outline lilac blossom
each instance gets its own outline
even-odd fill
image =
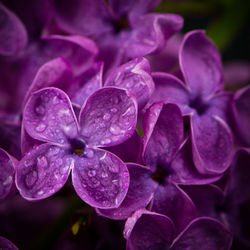
[[[105,150],[97,148],[117,145],[132,136],[136,125],[137,109],[137,105],[135,99],[126,91],[122,89],[111,87],[107,87],[97,91],[88,98],[79,115],[79,124],[77,121],[68,96],[61,90],[54,88],[45,88],[34,93],[26,104],[23,115],[23,122],[26,132],[33,138],[47,143],[36,147],[25,155],[17,167],[16,178],[16,183],[21,195],[28,200],[37,200],[45,198],[55,193],[63,186],[72,170],[72,177],[73,185],[78,195],[86,202],[94,207],[105,208],[111,208],[118,207],[126,195],[129,183],[129,174],[126,165],[115,155]]]
[[[10,155],[4,150],[0,148],[0,202],[4,200],[16,190],[15,187],[14,179],[15,177],[16,166],[18,163],[18,162],[15,158]]]
[[[173,34],[181,29],[183,21],[180,16],[172,14],[146,14],[158,5],[160,1],[148,0],[150,1],[129,1],[119,0],[109,1],[108,5],[102,0],[84,1],[76,0],[70,4],[65,1],[60,1],[54,0],[55,12],[55,20],[59,28],[71,34],[80,34],[86,36],[94,37],[100,49],[100,59],[105,62],[105,67],[109,69],[120,64],[128,59],[146,55],[160,50],[164,47],[166,40]]]
[[[150,212],[146,210],[138,210],[135,214],[126,221],[124,232],[124,236],[127,240],[127,250],[147,249],[156,250],[165,250],[170,249],[174,250],[189,249],[201,249],[229,250],[232,242],[232,234],[218,221],[214,219],[206,217],[201,217],[191,221],[183,231],[176,237],[174,233],[175,229],[171,219],[161,214]]]
[[[194,31],[189,33],[184,37],[179,54],[180,67],[185,80],[185,84],[179,79],[167,73],[154,73],[155,91],[151,99],[150,103],[163,100],[168,102],[177,104],[182,110],[182,114],[190,116],[190,127],[191,132],[193,160],[198,171],[203,174],[222,174],[228,168],[232,158],[233,150],[232,132],[227,124],[228,120],[228,116],[231,111],[229,108],[232,98],[232,93],[223,92],[223,82],[222,67],[219,52],[212,42],[206,37],[203,31]]]
[[[18,250],[18,249],[12,242],[5,238],[1,236],[0,237],[0,248],[3,249]]]

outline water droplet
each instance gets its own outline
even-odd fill
[[[108,173],[106,172],[102,172],[101,177],[103,178],[107,178],[108,177]]]
[[[55,96],[52,101],[53,104],[56,105],[60,103],[60,101],[58,97],[56,96]]]
[[[49,148],[49,153],[48,154],[49,156],[53,156],[58,154],[60,150],[58,147],[52,146]]]
[[[64,175],[66,172],[67,174],[68,169],[69,171],[70,165],[65,165],[65,166],[60,168],[60,173]],[[72,162],[73,162],[73,161],[72,160]]]
[[[104,160],[106,157],[107,153],[105,152],[100,158],[100,160]]]
[[[91,177],[95,176],[96,175],[96,171],[92,169],[88,171],[88,176]]]
[[[32,164],[32,162],[31,161],[27,159],[27,160],[24,161],[24,166],[27,167],[31,166]]]
[[[41,190],[36,193],[39,195],[41,195],[45,193],[43,192],[45,191]]]
[[[115,124],[112,124],[110,128],[110,132],[115,135],[117,135],[121,133],[121,130],[119,126]]]
[[[28,174],[27,175],[25,178],[25,182],[26,186],[30,188],[31,187],[34,185],[37,180],[37,173],[34,177],[34,172],[36,171],[33,171]]]
[[[116,113],[118,111],[117,108],[111,108],[111,110],[110,110],[112,113]]]
[[[117,197],[115,200],[115,205],[118,205],[119,201]]]
[[[39,132],[44,132],[47,126],[47,125],[43,123],[39,123],[36,128],[36,131]]]
[[[35,109],[36,113],[39,115],[44,115],[46,110],[45,111],[45,107],[42,105],[38,105]]]
[[[5,186],[11,183],[13,178],[11,177],[13,176],[8,176],[5,180],[2,185]]]
[[[40,168],[46,168],[48,165],[48,161],[46,157],[44,156],[40,157],[42,158],[38,157],[37,160],[37,166]]]
[[[94,151],[90,149],[89,148],[86,152],[87,159],[88,158],[93,158],[94,154]]]
[[[60,138],[59,140],[58,138],[58,143],[61,144],[65,143],[64,142],[64,139]]]
[[[117,173],[119,172],[119,166],[118,166],[114,164],[110,164],[108,167],[110,172]]]
[[[112,117],[111,116],[109,113],[105,113],[103,116],[103,119],[107,121],[108,120]]]
[[[59,159],[56,160],[56,166],[58,166],[58,167],[62,165],[63,161],[60,157]]]

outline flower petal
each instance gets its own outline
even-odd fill
[[[84,104],[87,98],[96,91],[102,87],[103,64],[104,63],[100,62],[93,64],[93,66],[87,71],[82,74],[79,78],[76,83],[72,84],[70,90],[68,91],[71,98],[73,104],[76,104],[80,107]]]
[[[187,227],[175,240],[170,249],[172,250],[189,249],[201,249],[201,245],[203,250],[212,250],[210,249],[219,250],[229,250],[231,246],[232,240],[232,234],[225,228],[223,224],[219,223],[217,220],[210,218],[202,217],[204,218],[199,218],[192,221]]]
[[[195,97],[199,95],[203,97],[206,97],[216,92],[217,90],[222,88],[223,73],[222,72],[222,65],[219,51],[215,46],[212,41],[207,38],[204,31],[197,30],[188,33],[184,38],[180,51],[179,57],[181,69],[187,84]]]
[[[247,86],[236,93],[235,98],[233,105],[234,110],[233,111],[234,113],[235,123],[237,134],[243,146],[250,147],[250,132],[249,128],[250,120],[250,87],[248,86]]]
[[[56,22],[58,23],[59,27],[68,32],[72,34],[79,34],[88,36],[91,35],[101,34],[110,30],[111,26],[109,20],[111,18],[107,7],[104,0],[90,0],[92,1],[84,0],[74,0],[70,2],[66,1],[58,0],[54,0],[54,6],[56,17]]]
[[[74,166],[72,173],[72,177],[73,185],[79,197],[91,206],[99,208],[117,208],[121,204],[125,197],[127,193],[129,185],[129,174],[128,170],[126,166],[118,157],[111,153],[107,151],[99,149],[95,149],[87,148],[86,157],[75,157],[75,161]]]
[[[6,198],[10,193],[12,188],[13,188],[15,170],[17,163],[17,161],[12,157],[4,150],[0,148],[0,202]]]
[[[105,149],[115,154],[116,155],[125,162],[134,162],[134,163],[138,162],[141,155],[142,147],[142,141],[137,131],[135,130],[134,134],[127,140],[121,144],[111,147],[106,147]]]
[[[183,114],[190,113],[191,109],[187,107],[189,100],[189,94],[187,89],[183,82],[177,78],[172,75],[165,73],[153,73],[152,75],[155,83],[155,90],[152,95],[149,102],[148,101],[147,107],[156,102],[165,101],[178,105],[180,109],[181,109]]]
[[[180,109],[174,104],[168,104],[158,103],[150,107],[147,113],[144,122],[144,140],[143,157],[146,164],[150,166],[154,170],[157,166],[159,164],[165,167],[170,163],[181,144],[183,140],[184,133],[184,129],[183,120]]]
[[[121,89],[113,87],[107,87],[101,89],[97,91],[88,98],[80,113],[80,118],[81,134],[86,141],[89,145],[102,146],[112,146],[117,145],[123,142],[132,136],[134,132],[136,126],[137,116],[137,105],[136,100],[132,97],[128,91]]]
[[[145,105],[154,91],[154,83],[150,74],[150,66],[148,61],[144,58],[137,58],[130,61],[120,66],[116,69],[112,71],[112,72],[108,77],[105,83],[106,86],[114,86],[126,89],[132,93],[137,99],[138,104],[138,108],[140,109],[145,106]]]
[[[52,195],[62,188],[62,187],[66,182],[68,178],[71,168],[72,164],[72,160],[67,151],[57,146],[50,144],[42,144],[31,151],[26,155],[23,158],[18,165],[16,169],[16,183],[17,187],[20,192],[21,196],[26,199],[31,201],[44,199]]]
[[[175,184],[167,183],[163,186],[159,185],[157,189],[154,193],[154,197],[150,206],[150,210],[154,212],[168,216],[172,220],[174,224],[176,229],[175,234],[180,233],[187,225],[192,220],[196,217],[196,209],[194,204],[185,192],[179,188]]]
[[[33,93],[26,105],[23,114],[23,120],[25,129],[32,138],[43,141],[48,142],[52,142],[60,144],[67,144],[67,138],[72,138],[76,136],[78,132],[77,124],[75,115],[73,111],[72,106],[68,97],[62,90],[55,88],[45,88]]]
[[[28,41],[27,33],[25,27],[19,18],[12,12],[6,8],[1,4],[0,5],[0,17],[1,21],[0,26],[0,54],[6,56],[10,56],[15,54],[22,50],[26,45]]]
[[[231,162],[233,154],[233,142],[232,135],[230,129],[227,125],[222,119],[217,116],[213,116],[207,115],[200,116],[194,115],[191,119],[192,146],[193,150],[193,159],[196,167],[199,172],[205,174],[220,174],[224,172],[229,166]]]
[[[177,153],[175,157],[168,168],[168,173],[169,171],[170,175],[169,179],[173,182],[178,184],[189,185],[201,185],[205,184],[212,183],[220,179],[222,175],[220,174],[213,174],[209,175],[205,174],[200,174],[196,168],[193,161],[192,154],[192,149],[191,140],[187,139],[184,143],[181,148]]]
[[[126,219],[132,215],[132,213],[139,209],[145,208],[152,198],[154,192],[158,185],[151,177],[151,171],[147,168],[143,166],[131,163],[127,164],[130,176],[130,182],[128,192],[125,198],[119,207],[115,209],[98,209],[97,212],[101,215],[113,219],[121,220]]]
[[[67,89],[67,88],[70,82],[71,84],[72,78],[72,72],[71,67],[68,61],[65,59],[61,57],[62,58],[57,58],[45,63],[45,64],[41,66],[36,75],[32,83],[27,92],[24,100],[24,104],[26,103],[31,94],[32,93],[36,91],[45,87],[57,87],[63,90]]]
[[[136,20],[131,20],[131,24],[132,28],[130,40],[127,46],[128,46],[126,52],[128,56],[132,58],[146,55],[163,49],[167,40],[175,33],[181,29],[183,25],[183,20],[181,16],[173,14],[147,14],[135,19]]]
[[[172,221],[166,216],[159,214],[147,211],[148,210],[138,210],[135,214],[126,221],[124,232],[124,236],[127,240],[127,250],[138,250],[143,249],[158,250],[162,249],[163,250],[168,249],[173,239],[174,233],[174,227]]]
[[[0,248],[3,249],[18,250],[18,249],[12,242],[5,238],[1,236],[0,237]]]

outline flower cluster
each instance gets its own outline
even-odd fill
[[[234,92],[225,91],[222,60],[218,49],[202,30],[191,31],[184,35],[179,34],[183,26],[183,19],[180,15],[151,13],[162,0],[109,0],[76,0],[72,1],[58,0],[28,0],[22,8],[19,0],[0,3],[0,168],[0,207],[18,196],[28,201],[46,202],[45,198],[57,195],[60,189],[69,188],[64,196],[78,196],[88,209],[94,209],[96,221],[104,217],[125,222],[123,230],[127,250],[147,249],[154,250],[215,249],[230,249],[233,239],[246,247],[250,247],[250,234],[248,214],[250,203],[250,131],[250,87],[246,86]],[[14,241],[0,227],[0,249],[18,249],[6,237]],[[76,249],[101,249],[103,242],[98,240],[99,248],[84,238],[84,232],[78,232],[83,239]],[[65,237],[57,249],[75,249]],[[91,228],[99,233],[101,224],[106,227],[105,223],[94,222]],[[79,225],[75,223],[72,232],[77,235]],[[114,235],[107,235],[111,240],[115,242]]]

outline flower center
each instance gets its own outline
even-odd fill
[[[198,97],[194,98],[194,99],[190,101],[189,106],[197,111],[198,114],[201,115],[205,113],[208,107],[208,105],[202,101],[200,97]]]
[[[130,27],[127,17],[122,17],[124,18],[121,18],[113,22],[115,23],[113,23],[114,27],[115,33],[119,33],[123,30],[128,29]]]
[[[86,143],[82,138],[73,138],[75,139],[71,139],[70,142],[73,155],[74,154],[76,154],[80,156],[84,155],[85,151]]]
[[[166,177],[170,175],[171,174],[160,165],[159,164],[155,172],[152,176],[152,179],[159,183],[161,185],[163,185],[165,183]]]

